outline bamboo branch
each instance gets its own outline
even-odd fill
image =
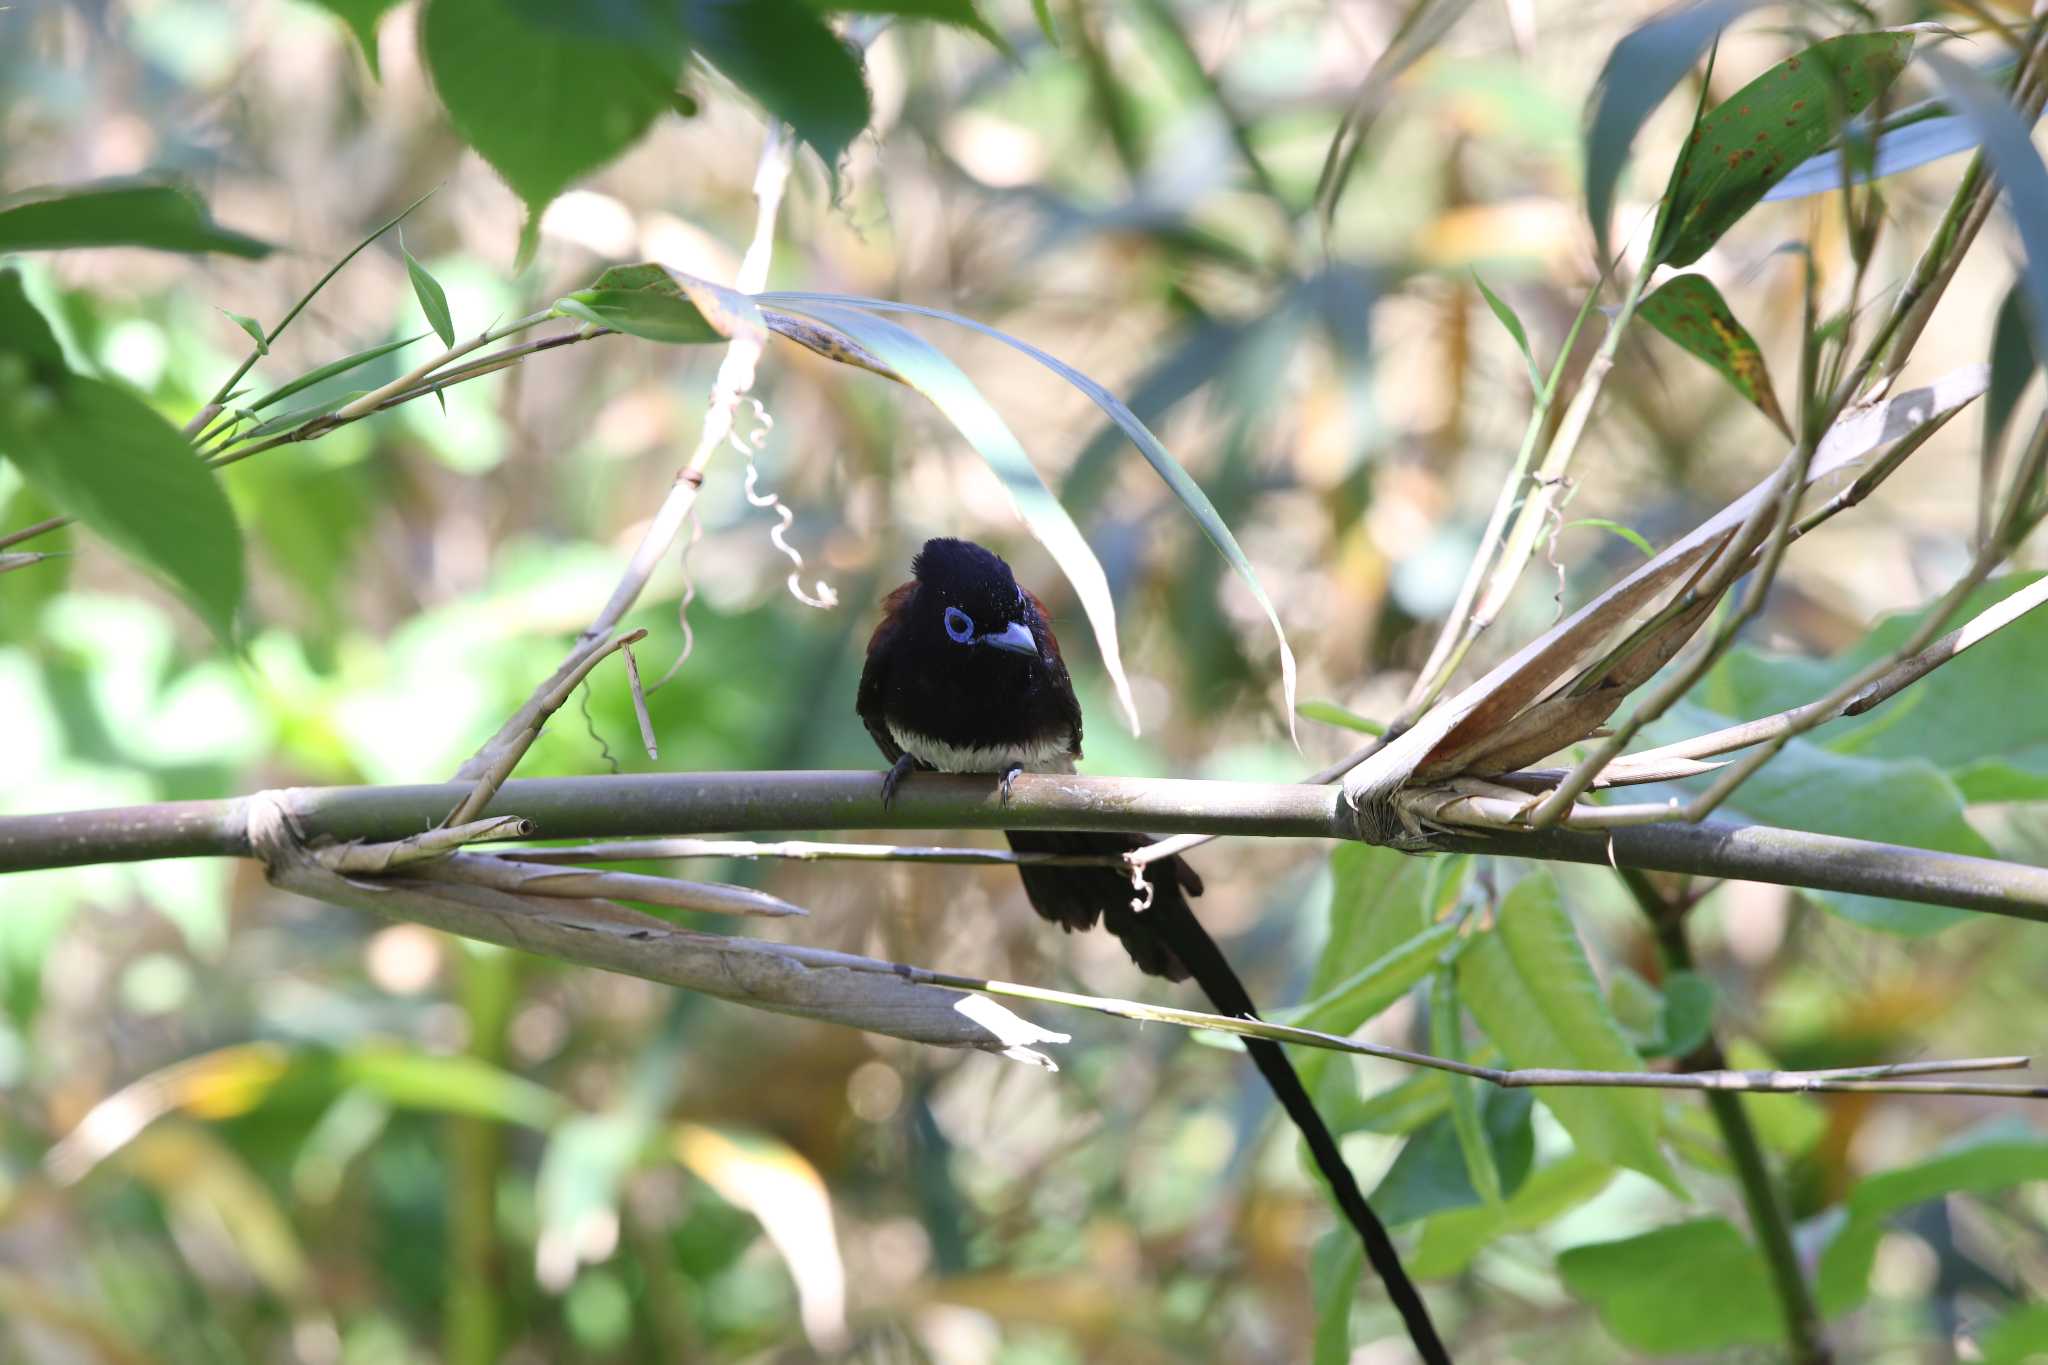
[[[1109,830],[1354,840],[1365,837],[1359,815],[1334,786],[1020,774],[1004,802],[995,776],[914,774],[885,808],[878,772],[794,771],[608,775],[508,781],[487,812],[522,816],[547,838],[611,838],[765,830],[1023,828]],[[1658,824],[1606,832],[1447,830],[1430,835],[1427,849],[1679,872],[1907,900],[2048,922],[2048,868],[1776,828],[1711,822],[1698,825]],[[418,786],[302,788],[235,799],[0,817],[0,872],[182,856],[250,856],[249,811],[263,800],[283,800],[309,838],[394,842],[436,825],[472,784],[461,782]]]

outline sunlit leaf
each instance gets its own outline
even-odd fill
[[[1137,713],[1120,657],[1113,599],[1102,567],[1071,517],[1052,494],[1004,420],[949,358],[904,328],[851,307],[813,301],[811,296],[763,295],[761,301],[799,312],[845,335],[857,348],[873,355],[939,408],[996,473],[1022,519],[1065,574],[1090,621],[1101,657],[1133,734],[1139,730]]]
[[[379,76],[377,27],[384,14],[399,4],[402,0],[310,0],[315,4],[330,12],[343,22],[354,36],[373,77]]]
[[[554,303],[556,312],[633,335],[670,344],[708,343],[744,333],[765,337],[766,325],[755,302],[739,292],[649,263],[608,268],[591,287],[568,295]]]
[[[1693,263],[1764,196],[1769,189],[1830,141],[1846,120],[1861,112],[1888,89],[1911,55],[1914,35],[1906,31],[1843,35],[1817,43],[1767,71],[1704,116],[1696,126],[1681,171],[1673,185],[1660,234],[1652,250],[1652,258],[1677,267]]]
[[[1297,1026],[1323,1032],[1347,1034],[1388,1007],[1429,974],[1441,954],[1457,940],[1457,924],[1447,921],[1429,926],[1296,1009],[1277,1013],[1274,1017]]]
[[[213,223],[199,197],[182,187],[129,180],[113,180],[27,192],[0,205],[0,252],[114,246],[131,246],[190,253],[218,252],[246,258],[261,258],[274,250],[269,244]]]
[[[445,293],[438,281],[425,269],[405,246],[401,235],[400,248],[415,295],[428,322],[446,346],[454,347],[454,329]]]
[[[529,207],[529,238],[542,208],[571,183],[608,163],[636,141],[668,106],[676,72],[664,68],[648,51],[532,24],[507,0],[428,0],[420,21],[424,57],[442,103],[456,130],[506,181]]]
[[[1637,132],[1728,23],[1755,4],[1757,0],[1704,0],[1671,10],[1633,30],[1609,54],[1596,89],[1586,135],[1585,193],[1588,212],[1602,261],[1610,254],[1608,240],[1615,189]]]
[[[1669,280],[1640,303],[1640,315],[1660,333],[1713,368],[1790,439],[1790,427],[1777,400],[1761,350],[1745,327],[1737,320],[1714,285],[1702,275],[1685,274]],[[1647,554],[1648,545],[1637,538]]]
[[[1513,339],[1526,363],[1533,391],[1541,393],[1545,386],[1545,380],[1536,363],[1524,326],[1513,308],[1497,295],[1474,271],[1472,275],[1473,281],[1492,312]]]
[[[872,110],[860,63],[848,47],[802,0],[683,0],[684,25],[695,51],[761,104],[773,118],[786,123],[832,167],[866,126]]]
[[[1033,12],[1041,30],[1048,42],[1057,48],[1060,40],[1056,24],[1049,0],[1031,0]]]
[[[1250,591],[1274,631],[1282,676],[1283,701],[1292,735],[1296,686],[1296,663],[1278,614],[1237,540],[1205,492],[1153,434],[1120,399],[1095,380],[1027,342],[969,318],[941,310],[872,298],[796,293],[770,293],[759,296],[763,303],[791,302],[801,310],[806,303],[840,303],[866,309],[909,313],[958,324],[1000,341],[1033,358],[1088,396],[1129,438]]]
[[[1519,881],[1500,906],[1495,931],[1473,937],[1459,957],[1457,968],[1464,1003],[1512,1067],[1555,1067],[1615,1071],[1642,1071],[1642,1061],[1619,1029],[1549,874],[1537,873]],[[1653,1093],[1635,1090],[1558,1088],[1545,1091],[1543,1101],[1570,1133],[1579,1148],[1599,1158],[1644,1172],[1676,1191],[1679,1181],[1658,1147],[1659,1101]]]
[[[1733,1225],[1717,1217],[1677,1224],[1618,1241],[1576,1246],[1558,1255],[1558,1270],[1571,1294],[1595,1306],[1608,1330],[1627,1347],[1659,1355],[1696,1353],[1783,1340],[1784,1326],[1764,1259]]]
[[[1946,97],[1982,140],[1984,155],[2007,196],[2009,212],[2026,254],[2021,279],[2029,303],[2025,316],[2032,333],[2036,359],[2048,360],[2048,171],[2033,144],[2029,125],[2000,93],[1970,69],[1937,52],[1929,52],[1924,60],[1940,81]]]

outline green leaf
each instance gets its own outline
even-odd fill
[[[1457,970],[1464,1003],[1512,1067],[1556,1067],[1616,1071],[1642,1071],[1641,1059],[1619,1029],[1549,875],[1540,872],[1519,881],[1500,906],[1495,931],[1472,938],[1458,960]],[[1678,1179],[1658,1147],[1659,1103],[1654,1093],[1632,1089],[1546,1089],[1543,1099],[1581,1149],[1603,1160],[1640,1170],[1678,1193]]]
[[[331,414],[356,399],[364,396],[369,390],[336,391],[317,402],[284,412],[236,434],[233,440],[238,443],[264,438],[295,429],[317,418]]]
[[[1647,539],[1633,529],[1611,519],[1592,517],[1572,520],[1557,527],[1557,535],[1561,537],[1563,532],[1580,527],[1607,531],[1625,540],[1647,557],[1654,557],[1654,548]]]
[[[21,358],[32,377],[44,377],[68,373],[62,345],[46,320],[27,297],[19,271],[0,271],[0,354],[11,353]]]
[[[966,317],[936,309],[872,298],[796,293],[759,295],[761,303],[791,302],[801,308],[804,302],[839,303],[875,311],[911,313],[953,323],[998,340],[1033,358],[1089,397],[1128,437],[1249,590],[1274,631],[1282,677],[1282,698],[1292,736],[1296,686],[1296,662],[1276,610],[1245,554],[1210,498],[1156,437],[1121,400],[1095,380],[1027,342]]]
[[[1058,30],[1049,0],[1031,0],[1034,15],[1047,41],[1056,48],[1060,42]]]
[[[1557,1267],[1568,1291],[1596,1308],[1605,1326],[1619,1341],[1638,1351],[1661,1354],[1693,1353],[1782,1341],[1784,1331],[1767,1265],[1734,1225],[1717,1217],[1682,1223],[1618,1241],[1576,1247],[1560,1254]]]
[[[1928,1160],[1884,1171],[1860,1182],[1846,1200],[1847,1217],[1821,1254],[1816,1293],[1823,1311],[1832,1316],[1861,1302],[1868,1293],[1868,1281],[1880,1238],[1892,1214],[1946,1195],[1963,1192],[1986,1193],[2048,1181],[2048,1140],[2021,1121],[1998,1121],[1965,1136]]]
[[[1328,936],[1309,983],[1310,1000],[1318,1002],[1432,928],[1459,896],[1472,861],[1466,857],[1418,858],[1387,848],[1349,842],[1332,849]]]
[[[697,52],[816,150],[829,167],[835,164],[867,124],[872,112],[861,66],[849,47],[800,0],[684,0],[685,27]]]
[[[2023,285],[2017,282],[2008,290],[1996,316],[1990,359],[1990,376],[1984,400],[1984,423],[1982,443],[1983,469],[1995,471],[1998,453],[2013,411],[2040,366],[2026,312],[2026,295]]]
[[[2039,705],[2039,679],[2048,675],[2048,610],[2034,609],[1877,708],[1830,722],[1812,733],[1811,741],[1841,755],[1931,763],[1946,774],[1968,804],[2048,799],[2048,709]],[[1723,716],[1758,717],[1809,702],[1875,660],[1890,656],[1920,624],[1926,609],[1883,617],[1854,648],[1832,659],[1817,660],[1744,649],[1733,650],[1695,692],[1699,700]],[[1970,595],[1951,622],[1959,626],[2041,578],[2031,572],[1994,580]],[[1949,807],[1939,814],[1928,837],[1950,827]],[[1867,769],[1855,778],[1867,782],[1879,773]],[[1894,813],[1886,823],[1896,826],[1902,813]],[[1896,841],[1939,847],[1911,838]],[[1892,838],[1875,832],[1861,837]]]
[[[1636,133],[1728,23],[1755,4],[1757,0],[1708,0],[1673,9],[1631,31],[1610,53],[1595,91],[1585,142],[1585,188],[1587,208],[1602,262],[1609,257],[1609,229],[1615,190]]]
[[[36,191],[9,200],[0,210],[0,252],[114,246],[131,246],[190,253],[218,252],[246,258],[262,258],[274,250],[269,244],[214,224],[197,195],[182,187],[129,180],[112,180]]]
[[[1690,1053],[1705,1040],[1711,1027],[1717,992],[1712,980],[1693,971],[1683,970],[1671,973],[1664,982],[1661,1023],[1662,1039],[1645,1051],[1648,1056],[1682,1057]]]
[[[1297,716],[1325,724],[1377,737],[1385,734],[1386,728],[1384,724],[1359,715],[1331,701],[1320,699],[1312,699],[1296,705]]]
[[[1671,279],[1639,304],[1641,316],[1660,333],[1713,368],[1790,439],[1791,430],[1776,397],[1765,362],[1757,343],[1732,313],[1714,285],[1702,275],[1688,274]]]
[[[225,309],[218,309],[221,313],[232,321],[253,339],[258,356],[268,355],[268,345],[263,329],[254,318],[229,311]]]
[[[492,1119],[540,1130],[546,1129],[568,1112],[568,1104],[552,1091],[480,1059],[464,1055],[433,1055],[387,1046],[370,1046],[335,1056],[336,1079],[367,1090],[398,1107]]]
[[[1514,340],[1526,363],[1533,391],[1540,394],[1545,389],[1546,381],[1537,365],[1522,322],[1511,306],[1495,294],[1474,271],[1471,278],[1493,313]]]
[[[1836,36],[1813,45],[1767,71],[1700,119],[1674,182],[1652,259],[1678,267],[1694,262],[1758,202],[1769,189],[1827,144],[1844,124],[1882,95],[1904,67],[1913,49],[1913,33],[1897,31]]]
[[[1576,1150],[1529,1175],[1514,1194],[1499,1205],[1480,1204],[1438,1213],[1424,1222],[1421,1238],[1406,1260],[1411,1274],[1417,1277],[1445,1277],[1461,1273],[1480,1251],[1507,1234],[1534,1230],[1598,1195],[1613,1179],[1615,1167]]]
[[[1428,927],[1292,1011],[1282,1011],[1275,1016],[1295,1026],[1328,1033],[1345,1035],[1387,1008],[1430,973],[1439,956],[1457,941],[1458,926],[1449,920]]]
[[[2024,247],[2025,263],[2021,276],[2029,306],[2026,311],[2036,357],[2048,361],[2048,171],[2032,143],[2030,126],[2001,94],[1970,69],[1941,54],[1931,52],[1924,57],[1958,114],[1968,120],[1983,144],[1983,153],[2007,195],[2009,213]]]
[[[1452,1127],[1456,1136],[1470,1187],[1484,1204],[1497,1204],[1503,1196],[1503,1178],[1481,1117],[1480,1082],[1468,1076],[1453,1074],[1450,1079]],[[1441,1059],[1462,1062],[1465,1058],[1462,1009],[1458,997],[1455,974],[1449,965],[1440,965],[1433,976],[1429,1008],[1431,1052]]]
[[[1120,656],[1113,599],[1102,567],[1069,514],[1051,493],[1008,425],[952,361],[903,327],[854,309],[787,295],[763,295],[763,300],[799,313],[838,333],[857,350],[872,355],[939,408],[988,464],[1003,485],[1020,517],[1063,571],[1090,621],[1102,660],[1133,734],[1139,730],[1137,714]]]
[[[2048,1303],[2036,1303],[2015,1308],[1979,1337],[1982,1365],[2039,1365],[2042,1343],[2048,1342]]]
[[[250,412],[259,412],[315,385],[374,361],[423,339],[426,332],[376,345],[315,369],[253,399],[247,406]]]
[[[998,31],[991,27],[972,0],[806,0],[813,9],[827,13],[857,13],[895,16],[899,18],[932,21],[966,29],[983,37],[1000,49],[1007,51],[1009,47]]]
[[[607,164],[634,143],[668,107],[676,72],[656,62],[651,51],[532,24],[507,0],[428,0],[421,22],[423,53],[443,107],[461,138],[482,155],[528,205],[530,235],[545,205],[573,182]]]
[[[1852,165],[1849,184],[1859,186],[1908,171],[1944,158],[1975,149],[1980,143],[1975,129],[1961,116],[1939,114],[1887,127],[1878,135],[1873,166]],[[1812,157],[1784,177],[1763,196],[1764,202],[1781,202],[1839,190],[1843,183],[1843,158],[1838,148],[1827,148]]]
[[[1339,1228],[1320,1237],[1312,1250],[1309,1271],[1316,1322],[1311,1360],[1313,1365],[1347,1365],[1351,1358],[1351,1315],[1363,1267],[1361,1242],[1348,1228]]]
[[[1445,1114],[1414,1132],[1369,1198],[1370,1205],[1388,1226],[1396,1226],[1448,1210],[1486,1203],[1473,1186],[1452,1113]],[[1533,1096],[1529,1090],[1486,1088],[1479,1100],[1484,1122],[1482,1137],[1503,1192],[1514,1193],[1526,1178],[1533,1157]]]
[[[1953,779],[1926,757],[1877,758],[1872,752],[1836,752],[1804,740],[1794,740],[1745,782],[1728,801],[1728,809],[1759,823],[1985,857],[1996,856],[1993,848],[1966,820],[1964,795]],[[1864,926],[1909,934],[1931,933],[1971,918],[1969,912],[1872,897],[1803,890],[1801,894]],[[1687,706],[1654,730],[1670,737],[1718,728],[1725,720]],[[1905,724],[1900,747],[1907,750],[1934,742],[1923,725]],[[1912,703],[1910,692],[1887,705],[1921,711],[1934,701],[1931,693]],[[1940,678],[1939,671],[1915,686],[1915,692]],[[1941,715],[1946,730],[1950,713],[1925,709],[1927,715]],[[1946,667],[1966,668],[1972,661],[1968,656]],[[1822,692],[1808,692],[1800,700],[1810,701]]]
[[[753,299],[734,290],[650,263],[608,268],[591,287],[556,302],[556,311],[633,335],[672,344],[688,344],[730,338],[742,334],[765,338],[767,325]]]
[[[398,4],[401,0],[309,0],[342,21],[354,36],[373,77],[379,77],[377,27],[384,14]]]
[[[401,233],[400,246],[410,281],[423,312],[430,325],[446,346],[452,348],[455,344],[454,329],[445,293],[441,285],[417,260],[405,246]]]
[[[184,437],[138,397],[113,383],[68,373],[31,376],[18,356],[0,351],[0,451],[56,503],[140,563],[165,578],[222,640],[231,640],[243,589],[241,535],[224,494]]]

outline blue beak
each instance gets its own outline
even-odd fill
[[[1002,632],[985,634],[979,637],[978,643],[1002,650],[1036,657],[1039,652],[1036,641],[1029,627],[1021,622],[1011,622]]]

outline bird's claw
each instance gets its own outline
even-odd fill
[[[999,805],[1006,806],[1010,803],[1014,781],[1024,770],[1022,764],[1012,764],[1003,773],[999,782]]]
[[[898,757],[883,777],[882,792],[882,803],[885,810],[892,805],[897,789],[901,782],[916,766],[916,760],[907,753]]]

